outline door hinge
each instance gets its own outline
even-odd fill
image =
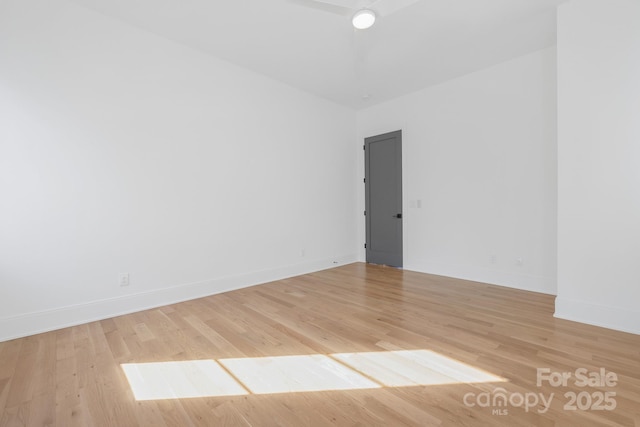
[[[367,213],[365,209],[364,213],[365,217]]]
[[[366,150],[366,146],[364,144],[363,146],[363,150]]]
[[[363,182],[366,183],[366,178],[363,178]]]
[[[365,248],[367,248],[367,244],[365,242],[364,247]]]

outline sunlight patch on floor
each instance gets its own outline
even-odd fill
[[[238,395],[247,395],[247,391],[217,363],[213,360],[196,360],[190,361],[147,363],[121,364],[136,399],[137,400],[149,400]]]
[[[403,350],[395,351],[300,355],[288,356],[232,358],[226,359],[132,364],[122,364],[123,369],[137,400],[167,399],[218,396],[223,396],[340,390],[369,389],[389,387],[421,386],[464,383],[505,382],[505,379],[430,350]]]
[[[333,354],[332,356],[343,363],[386,386],[391,387],[452,384],[463,383],[503,382],[505,379],[451,358],[429,350],[403,350],[399,351],[369,352]]]
[[[328,356],[327,355],[310,355],[225,359],[218,360],[224,366],[238,378],[252,393],[259,394],[318,391],[380,388],[380,385],[368,379],[356,371],[347,367]]]

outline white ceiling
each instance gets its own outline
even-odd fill
[[[72,0],[77,3],[157,34],[349,107],[360,109],[554,44],[556,39],[556,7],[567,0],[421,0],[393,14],[379,18],[375,26],[367,30],[354,30],[349,17],[303,6],[303,0]]]

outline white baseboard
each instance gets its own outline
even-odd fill
[[[351,254],[334,258],[314,261],[243,274],[200,282],[180,285],[168,288],[100,300],[38,312],[27,313],[10,317],[0,318],[0,342],[86,323],[193,299],[238,289],[331,268],[341,265],[357,262],[357,254]]]
[[[603,305],[583,301],[557,297],[555,307],[556,307],[554,317],[588,324],[635,334],[640,334],[640,311],[635,311],[622,308]]]
[[[475,266],[457,265],[451,265],[443,263],[430,262],[430,263],[418,266],[405,266],[405,269],[415,271],[431,274],[484,283],[507,287],[534,292],[556,295],[556,278],[552,277],[540,276],[480,267]]]

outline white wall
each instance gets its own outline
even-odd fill
[[[208,294],[327,267],[356,259],[356,183],[355,117],[354,112],[69,3],[63,0],[4,0],[0,6],[0,340]],[[119,288],[118,274],[130,272],[131,286]]]
[[[365,137],[399,129],[403,131],[404,264],[407,269],[556,294],[556,73],[555,48],[551,47],[362,111],[358,115],[359,146]],[[365,203],[362,184],[359,195],[361,213]],[[360,243],[364,243],[364,225],[359,230]],[[522,265],[517,265],[517,258],[522,258]],[[418,199],[422,207],[416,208]]]
[[[640,333],[640,197],[640,72],[640,3],[636,0],[580,0],[560,6],[558,36],[559,149],[558,159],[559,197],[558,224],[558,297],[556,301],[556,316],[611,328]]]

